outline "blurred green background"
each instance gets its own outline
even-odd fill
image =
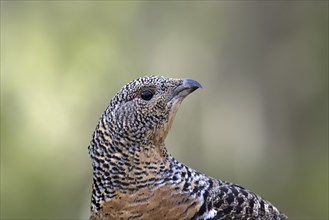
[[[272,202],[292,219],[328,219],[328,1],[209,1],[205,2],[95,1],[1,1],[1,219],[87,219],[89,215],[92,171],[87,149],[93,131],[100,115],[113,95],[127,82],[141,76],[150,74],[193,78],[205,86],[186,99],[177,115],[173,128],[167,139],[167,146],[175,157],[190,166],[209,175],[239,184],[256,192]]]

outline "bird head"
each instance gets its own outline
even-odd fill
[[[173,120],[178,108],[185,97],[197,89],[201,87],[201,84],[191,79],[178,79],[155,76],[145,76],[132,81],[124,86],[112,99],[107,109],[102,117],[103,121],[110,132],[113,139],[122,142],[136,142],[146,144],[152,143],[155,144],[162,144],[172,124]]]

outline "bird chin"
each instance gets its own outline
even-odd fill
[[[169,101],[171,102],[168,102],[168,107],[171,109],[169,113],[168,119],[162,126],[158,128],[154,136],[154,139],[153,139],[156,144],[156,145],[160,145],[164,143],[166,137],[173,123],[173,121],[181,103],[183,99],[182,97],[178,97],[180,98],[176,98]]]
[[[182,96],[174,98],[171,102],[171,109],[169,114],[169,118],[168,122],[170,122],[170,124],[171,124],[180,106],[182,102],[185,97],[186,96]]]

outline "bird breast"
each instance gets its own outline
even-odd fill
[[[201,204],[201,196],[191,195],[186,193],[182,193],[178,186],[174,187],[171,185],[165,185],[154,188],[144,188],[132,193],[119,193],[112,199],[104,204],[99,212],[93,214],[90,219],[93,220],[122,219],[187,219],[191,219],[200,208]]]

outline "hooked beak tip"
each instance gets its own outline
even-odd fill
[[[194,91],[199,88],[202,88],[202,85],[198,82],[194,80],[190,79],[183,79],[182,84],[178,86],[178,87],[174,89],[172,98],[176,97],[180,97],[184,98],[185,97]]]

